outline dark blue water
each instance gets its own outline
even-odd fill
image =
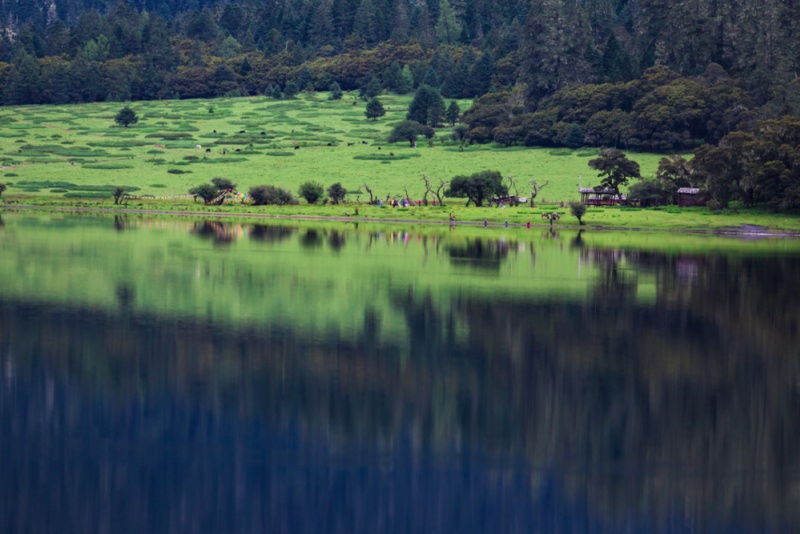
[[[153,275],[165,269],[158,249],[139,250],[126,261],[155,266],[145,291],[133,282],[116,289],[108,306],[74,275],[66,281],[75,300],[21,293],[13,287],[45,286],[65,264],[102,287],[102,271],[130,252],[111,223],[77,222],[62,236],[59,224],[13,233],[17,221],[7,216],[0,237],[6,266],[16,265],[19,284],[0,274],[0,532],[800,532],[800,445],[799,256],[792,254],[623,251],[564,234],[554,246],[552,236],[519,237],[440,237],[383,239],[344,229],[331,236],[329,228],[249,229],[220,248],[203,248],[205,240],[182,226],[139,230],[138,237],[186,250],[192,261],[202,260],[218,299],[234,300],[225,283],[233,275],[244,288],[266,284],[276,299],[286,282],[261,267],[245,268],[254,253],[289,256],[295,249],[310,251],[300,262],[321,262],[332,272],[371,262],[379,264],[374,277],[419,279],[450,268],[464,280],[428,291],[387,285],[388,305],[352,287],[348,295],[361,302],[360,328],[287,324],[265,303],[263,321],[248,311],[230,322],[172,307],[159,312],[146,295],[172,291],[181,278]],[[579,261],[585,290],[510,292],[498,285],[505,269],[530,270],[531,277],[552,263],[564,271]],[[425,266],[388,273],[374,254],[390,255],[393,263],[424,256]],[[47,249],[65,243],[85,261],[54,254],[47,269]],[[316,287],[318,274],[299,269],[294,284]],[[487,293],[471,289],[470,273],[496,289]],[[321,295],[319,301],[304,300],[299,306],[340,306]],[[309,249],[309,232],[326,237]],[[245,297],[229,309],[248,309]]]

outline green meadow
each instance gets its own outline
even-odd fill
[[[361,190],[363,200],[369,198],[362,184],[367,183],[379,197],[403,195],[406,189],[413,198],[421,197],[425,189],[420,179],[423,173],[436,182],[490,168],[517,179],[520,196],[527,196],[528,180],[550,181],[540,198],[561,202],[578,198],[579,175],[585,187],[599,182],[587,164],[597,150],[506,148],[490,145],[471,145],[461,150],[450,138],[450,127],[439,129],[431,145],[422,137],[414,149],[406,143],[387,144],[386,140],[393,125],[405,118],[410,96],[381,96],[388,114],[374,123],[364,116],[365,102],[348,93],[339,101],[328,100],[327,93],[316,93],[293,100],[274,100],[263,97],[198,100],[133,102],[140,121],[126,129],[114,123],[113,117],[123,105],[118,103],[3,108],[0,112],[0,180],[10,185],[6,196],[86,198],[107,198],[114,185],[136,187],[135,195],[171,196],[186,193],[189,188],[215,177],[229,177],[244,192],[254,185],[273,184],[295,191],[302,182],[312,179],[327,185],[340,181],[356,197]],[[633,154],[646,176],[654,174],[660,155]],[[471,101],[460,101],[462,111],[469,107]]]
[[[304,94],[293,100],[275,100],[264,97],[133,102],[140,122],[125,128],[115,124],[114,117],[123,104],[112,103],[54,106],[7,107],[0,110],[0,181],[8,186],[3,199],[29,206],[90,209],[136,209],[195,213],[446,221],[450,212],[461,222],[520,225],[547,223],[540,214],[556,211],[562,215],[559,226],[579,224],[559,203],[578,199],[578,186],[596,186],[600,181],[587,164],[598,150],[508,148],[495,145],[470,145],[462,149],[450,137],[450,128],[440,128],[430,142],[421,137],[416,149],[405,143],[388,144],[386,140],[393,125],[404,118],[411,96],[381,96],[388,114],[376,122],[364,117],[365,102],[352,93],[337,101],[329,100],[327,93]],[[586,225],[609,228],[652,228],[670,230],[735,230],[747,225],[795,233],[800,227],[798,217],[753,210],[680,209],[674,206],[661,209],[618,208],[591,208],[585,217]],[[451,199],[446,206],[397,209],[365,205],[369,197],[363,184],[368,184],[378,199],[424,196],[423,173],[435,184],[487,168],[515,178],[520,196],[528,196],[528,181],[550,182],[537,198],[535,207],[465,209],[463,199]],[[254,207],[234,201],[221,206],[205,206],[188,196],[188,190],[217,176],[232,179],[243,193],[254,185],[273,184],[296,192],[302,181],[315,180],[326,186],[339,181],[348,189],[347,206],[318,206]],[[654,176],[661,154],[629,153],[641,166],[643,176]],[[117,186],[128,186],[135,197],[121,207],[112,205],[112,190]],[[470,101],[460,101],[461,110],[469,108]]]

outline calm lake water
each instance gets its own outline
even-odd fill
[[[0,231],[0,532],[279,532],[293,533],[416,532],[800,532],[800,246],[799,242],[633,233],[583,233],[537,229],[290,223],[261,224],[175,218],[43,215],[2,211]]]

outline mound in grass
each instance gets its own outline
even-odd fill
[[[76,191],[72,192],[68,192],[63,194],[64,199],[65,198],[96,199],[104,199],[108,198],[112,196],[112,192],[98,192]]]
[[[167,188],[167,185],[158,183],[156,184],[152,184],[148,187],[155,188]]]
[[[117,163],[110,162],[106,163],[102,163],[86,164],[82,167],[86,169],[99,170],[112,170],[133,169],[134,165],[127,163]]]
[[[191,173],[192,171],[187,170],[175,169],[169,169],[167,172],[170,174],[180,175],[183,174]]]
[[[295,156],[294,152],[282,151],[269,151],[264,153],[266,154],[264,155],[278,157]]]
[[[154,138],[158,139],[174,141],[179,140],[187,140],[194,139],[192,135],[187,133],[173,132],[159,132],[146,135],[145,138]]]
[[[573,153],[572,149],[566,148],[556,148],[558,149],[553,149],[548,151],[548,154],[552,156],[569,156],[573,155]]]
[[[421,155],[417,153],[405,153],[393,155],[386,153],[388,154],[366,154],[353,156],[353,159],[358,160],[373,161],[392,162],[390,161],[409,159],[413,157],[421,157]]]

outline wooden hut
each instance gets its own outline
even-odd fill
[[[586,205],[603,206],[608,206],[625,204],[627,200],[627,196],[622,194],[618,195],[614,189],[592,188],[580,188],[579,191],[581,195],[581,202]]]
[[[701,196],[699,188],[681,188],[677,190],[678,202],[678,206],[682,207],[701,206],[705,206],[707,199],[703,196]]]

